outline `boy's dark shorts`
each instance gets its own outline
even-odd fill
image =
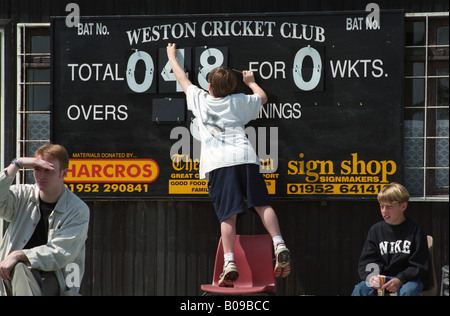
[[[268,191],[263,177],[259,170],[259,166],[255,164],[243,164],[234,166],[221,168],[214,170],[209,173],[209,195],[211,198],[217,215],[220,222],[233,215],[246,212],[244,198],[247,198],[248,208],[252,208],[256,206],[270,206]]]

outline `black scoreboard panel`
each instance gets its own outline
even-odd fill
[[[382,11],[376,24],[367,19],[369,11],[307,13],[152,16],[113,16],[81,17],[79,27],[67,27],[65,17],[52,17],[52,141],[63,145],[68,149],[71,161],[66,182],[68,187],[80,196],[88,198],[196,199],[208,197],[207,180],[201,180],[198,176],[200,147],[195,116],[186,109],[185,96],[175,79],[166,55],[167,43],[177,43],[177,59],[193,83],[206,90],[208,73],[219,65],[235,69],[239,84],[235,92],[252,93],[242,82],[241,70],[252,70],[258,83],[268,95],[268,102],[261,109],[259,118],[249,123],[246,132],[258,155],[269,192],[273,198],[290,199],[316,198],[325,199],[374,197],[386,183],[403,180],[402,145],[403,68],[404,31],[402,11]]]

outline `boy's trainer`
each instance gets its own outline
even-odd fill
[[[290,263],[291,259],[291,255],[289,249],[283,244],[279,244],[276,249],[275,252],[275,261],[276,259],[274,270],[274,276],[277,277],[282,277],[282,278],[286,277],[290,274],[291,270]]]
[[[235,262],[231,261],[230,261],[224,265],[223,271],[221,275],[218,283],[219,287],[233,287],[233,282],[236,281],[239,275]]]

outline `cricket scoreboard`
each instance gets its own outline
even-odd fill
[[[144,16],[110,16],[80,17],[79,25],[68,27],[65,16],[51,19],[52,59],[52,115],[51,140],[68,148],[70,163],[66,184],[72,191],[84,198],[189,199],[208,198],[208,180],[199,179],[200,146],[197,119],[186,107],[185,95],[176,80],[167,57],[166,48],[168,43],[177,43],[177,59],[193,84],[208,90],[208,72],[221,65],[234,69],[239,82],[235,93],[252,93],[242,82],[242,70],[253,70],[257,82],[268,95],[268,102],[261,108],[258,118],[246,125],[246,132],[258,155],[269,193],[275,199],[307,199],[372,198],[390,181],[403,181],[402,143],[404,17],[403,11],[378,11],[376,20],[366,11],[301,13]]]

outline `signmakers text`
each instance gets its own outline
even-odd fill
[[[376,160],[372,160],[367,162],[358,158],[358,153],[352,153],[350,159],[342,161],[340,165],[340,176],[336,176],[334,163],[329,160],[311,160],[305,161],[303,152],[299,156],[300,160],[292,160],[288,162],[288,175],[306,175],[305,180],[308,182],[355,182],[388,183],[388,176],[395,174],[397,170],[397,166],[395,162],[391,160],[384,160],[380,161]]]

